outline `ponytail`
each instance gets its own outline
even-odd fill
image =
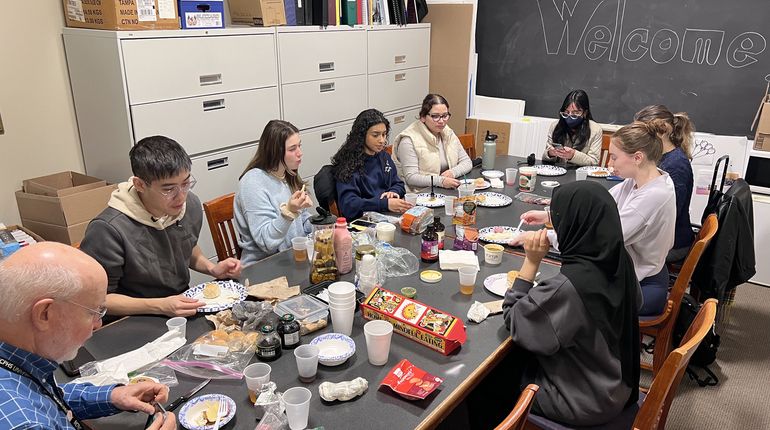
[[[674,114],[673,123],[673,130],[670,137],[671,140],[674,145],[682,149],[682,150],[691,161],[692,159],[692,153],[694,126],[686,112],[681,112]]]
[[[650,162],[657,164],[662,156],[662,142],[659,136],[670,132],[671,128],[669,124],[664,120],[660,119],[654,119],[647,122],[636,121],[619,129],[612,136],[613,142],[617,146],[624,152],[630,155],[641,151]]]

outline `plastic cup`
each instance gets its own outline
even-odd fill
[[[519,191],[532,192],[535,190],[537,177],[537,169],[532,167],[522,167],[519,171]]]
[[[344,281],[338,281],[340,282],[335,282],[330,285],[327,290],[330,299],[347,299],[352,295],[354,298],[355,294],[355,285],[352,283]]]
[[[545,223],[545,227],[549,229],[553,229],[553,227],[551,215],[551,211],[550,206],[546,206],[545,205],[544,210],[546,213],[547,218]]]
[[[316,379],[317,371],[319,351],[318,346],[306,344],[305,345],[301,345],[294,350],[298,371],[300,381],[307,383],[311,382]]]
[[[295,261],[299,262],[303,262],[308,260],[307,242],[310,240],[306,237],[302,236],[303,237],[296,237],[291,239],[294,257]]]
[[[580,181],[581,180],[586,180],[587,178],[587,171],[575,170],[576,180]]]
[[[344,334],[348,336],[351,334],[354,316],[355,305],[354,304],[347,308],[339,308],[332,306],[328,307],[331,315],[333,331],[336,333]]]
[[[252,404],[256,402],[256,398],[261,389],[262,385],[270,381],[271,368],[268,364],[262,363],[255,363],[246,367],[243,372],[244,378],[245,378],[250,400],[251,400]]]
[[[475,184],[471,183],[464,183],[460,185],[459,185],[457,189],[458,189],[458,197],[460,198],[470,196],[474,194],[475,188]]]
[[[454,203],[455,197],[453,196],[445,196],[445,214],[451,216],[454,214]]]
[[[377,239],[383,242],[393,243],[395,236],[396,227],[392,224],[387,222],[381,222],[376,224],[375,230]]]
[[[517,168],[507,168],[505,169],[506,185],[511,186],[515,185],[517,180],[518,170]]]
[[[503,246],[496,244],[488,244],[484,246],[484,254],[486,263],[492,265],[496,265],[501,263],[504,249]]]
[[[417,196],[418,197],[416,193],[406,193],[404,196],[404,200],[413,205],[416,205],[417,200]]]
[[[301,430],[307,427],[309,415],[309,403],[313,394],[307,388],[301,387],[292,387],[285,391],[283,395],[289,426],[291,430]]]
[[[389,352],[393,329],[393,325],[389,322],[380,320],[368,321],[364,326],[364,331],[368,357],[370,364],[378,366],[385,365],[388,360]]]
[[[181,333],[182,337],[186,337],[186,329],[187,319],[184,317],[174,317],[166,321],[168,331],[177,331]]]
[[[313,240],[308,238],[306,241],[306,247],[308,258],[311,262],[313,260],[314,254],[314,242]]]
[[[471,295],[474,291],[477,274],[477,269],[472,266],[465,266],[458,269],[460,289],[461,294]]]

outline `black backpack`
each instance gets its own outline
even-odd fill
[[[715,326],[714,324],[693,354],[686,370],[689,377],[697,382],[700,387],[717,385],[719,381],[717,376],[707,366],[715,361],[717,352],[720,345],[720,337],[715,331]],[[674,347],[678,347],[701,307],[700,303],[688,294],[684,294],[682,300],[679,313],[673,329],[672,338]],[[702,370],[706,373],[705,377],[701,379],[696,371],[698,368]]]

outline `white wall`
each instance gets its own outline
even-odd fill
[[[56,0],[25,1],[22,8],[7,9],[0,16],[0,105],[0,112],[6,132],[0,136],[0,148],[5,165],[0,168],[0,222],[10,224],[19,222],[14,192],[20,188],[23,179],[66,170],[84,171],[73,104],[71,96],[61,33],[64,23],[61,1]]]

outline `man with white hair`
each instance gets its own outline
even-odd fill
[[[168,389],[165,385],[148,382],[125,386],[116,385],[96,386],[89,384],[66,384],[60,387],[55,382],[53,373],[59,363],[74,358],[78,350],[100,325],[105,309],[107,278],[105,271],[95,260],[77,249],[58,243],[44,242],[21,249],[0,264],[0,378],[0,429],[30,428],[41,429],[86,429],[81,420],[96,418],[124,411],[140,411],[150,414],[154,413],[156,407],[150,402],[166,402],[168,397]],[[174,414],[168,413],[164,420],[159,414],[150,429],[156,430],[177,429]]]

